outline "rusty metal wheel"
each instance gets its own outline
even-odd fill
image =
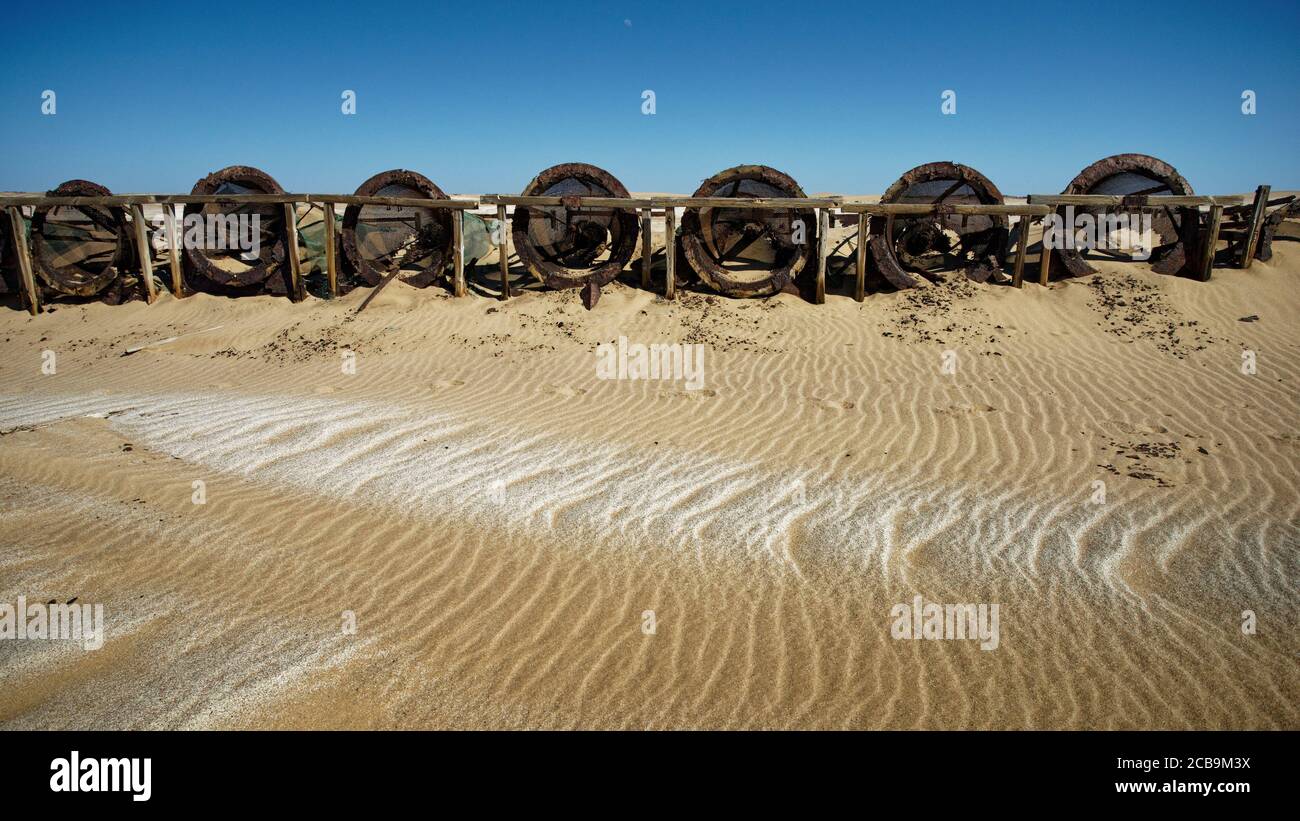
[[[615,279],[630,260],[636,248],[639,226],[635,209],[560,206],[516,207],[510,220],[515,251],[531,273],[551,288],[593,287],[597,289]],[[586,163],[564,163],[544,170],[525,187],[522,196],[592,196],[626,198],[630,196],[624,185],[605,170]]]
[[[771,295],[785,288],[809,264],[814,252],[817,221],[815,211],[712,207],[686,210],[681,219],[681,243],[686,258],[694,271],[714,290],[732,297],[758,297]],[[805,198],[805,194],[793,178],[773,168],[759,165],[742,165],[725,170],[703,181],[692,196],[720,198],[747,197],[776,198]]]
[[[246,292],[255,286],[284,284],[270,281],[275,274],[284,274],[286,267],[287,244],[282,205],[250,204],[218,204],[186,204],[181,230],[183,237],[189,237],[196,218],[201,221],[204,240],[200,247],[189,241],[183,243],[187,272],[196,275],[198,289],[225,292]],[[284,189],[266,173],[253,167],[230,166],[210,174],[193,185],[192,194],[284,194]],[[241,240],[251,239],[253,229],[258,232],[258,254],[253,258],[238,247]],[[242,228],[231,230],[246,218],[247,234]]]
[[[400,280],[417,287],[427,286],[443,273],[453,254],[452,214],[446,209],[398,206],[350,205],[345,209],[342,226],[342,243],[345,256],[354,274],[366,284],[374,286],[395,269]],[[356,189],[355,196],[448,199],[448,195],[429,179],[414,171],[396,169],[377,173]]]
[[[873,217],[869,247],[878,270],[897,288],[910,288],[925,284],[925,278],[956,269],[975,279],[986,279],[991,272],[1000,268],[1007,238],[1008,221],[1005,215],[941,215]],[[950,162],[933,162],[911,169],[890,186],[881,197],[881,203],[922,203],[944,205],[971,204],[1003,204],[1003,195],[989,179],[974,168]]]
[[[1149,155],[1128,153],[1116,155],[1097,161],[1081,171],[1064,190],[1064,194],[1093,194],[1164,196],[1171,195],[1193,195],[1192,186],[1170,164]],[[1183,239],[1183,210],[1166,206],[1152,213],[1152,229],[1155,248],[1149,249],[1153,270],[1162,273],[1176,273],[1184,267],[1186,257]],[[1054,253],[1071,276],[1085,276],[1096,272],[1078,249],[1058,249]],[[1093,215],[1126,213],[1136,215],[1141,211],[1135,208],[1099,208],[1086,206],[1074,208],[1076,214],[1088,213]],[[1132,255],[1107,251],[1107,256],[1130,259]]]
[[[32,270],[47,289],[69,296],[90,297],[105,291],[117,278],[131,252],[130,235],[124,209],[86,206],[42,206],[35,209],[31,226]],[[47,196],[110,196],[111,192],[103,186],[84,180],[70,180],[47,192]]]

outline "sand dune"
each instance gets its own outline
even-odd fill
[[[1300,571],[1300,290],[1300,252],[1279,241],[1273,263],[1217,272],[1210,284],[1157,276],[1142,265],[1104,264],[1102,277],[1020,290],[964,283],[813,306],[787,295],[749,302],[686,292],[676,304],[616,283],[589,314],[572,293],[529,291],[506,303],[393,284],[354,318],[363,290],[335,302],[164,297],[156,304],[64,306],[35,320],[11,311],[0,318],[0,598],[103,602],[109,637],[98,652],[56,642],[0,642],[0,723],[9,727],[720,727],[1300,728],[1296,595]],[[920,594],[930,601],[1001,603],[1001,644],[991,652],[969,642],[898,641],[890,636],[890,607]],[[706,344],[706,383],[597,380],[593,350],[618,338]],[[128,345],[222,326],[123,358]],[[41,350],[57,352],[58,374],[41,374]],[[1258,614],[1258,634],[1242,635],[1242,610]],[[1241,373],[1242,350],[1256,352],[1258,373]],[[356,352],[356,374],[342,373],[342,351]],[[956,374],[941,373],[944,351],[956,352]],[[205,482],[207,503],[192,503],[193,481]],[[344,610],[356,613],[356,633],[341,630]]]

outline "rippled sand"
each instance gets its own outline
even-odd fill
[[[621,284],[609,287],[594,313],[583,312],[575,292],[527,293],[506,303],[393,284],[353,320],[364,291],[335,302],[193,297],[154,304],[64,306],[35,320],[8,310],[0,318],[0,600],[102,602],[108,640],[93,653],[64,642],[0,641],[0,727],[455,727],[1300,728],[1300,478],[1300,250],[1280,242],[1273,263],[1217,272],[1209,284],[1157,276],[1141,265],[1107,265],[1101,284],[1077,280],[1047,289],[969,285],[809,305],[785,294],[769,301],[734,301],[688,293],[675,305]],[[621,334],[632,340],[705,343],[706,387],[689,392],[679,383],[596,380],[593,349]],[[969,641],[895,641],[889,609],[919,594],[936,603],[1000,603],[1000,646],[988,652]],[[126,346],[218,326],[222,328],[122,358]],[[1258,374],[1241,374],[1242,349],[1256,351]],[[40,374],[44,349],[57,352],[57,375]],[[957,374],[940,373],[943,351],[957,351]],[[341,350],[356,351],[356,375],[342,374]],[[1257,634],[1242,635],[1243,610],[1257,614]],[[206,505],[193,504],[194,480],[205,482]]]

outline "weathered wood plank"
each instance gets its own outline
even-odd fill
[[[295,203],[284,203],[283,208],[285,224],[287,250],[290,272],[290,298],[294,301],[300,301],[305,298],[300,258],[298,246],[298,236]]]
[[[1223,205],[1211,205],[1204,248],[1201,264],[1200,277],[1201,281],[1208,281],[1211,277],[1213,264],[1223,213]]]
[[[676,256],[675,252],[676,212],[674,207],[667,207],[665,211],[666,265],[666,278],[664,298],[668,300],[674,300],[676,292],[675,271]]]
[[[339,296],[338,284],[337,241],[336,237],[337,227],[335,223],[335,211],[333,203],[322,203],[325,229],[325,251],[328,286],[331,297]]]
[[[1224,195],[1216,196],[1194,195],[1127,195],[1074,194],[1040,195],[1035,194],[1028,197],[1029,203],[1051,206],[1075,205],[1080,206],[1104,206],[1143,207],[1159,208],[1168,206],[1235,205],[1243,201],[1243,195]]]
[[[176,222],[174,206],[165,204],[162,208],[168,248],[168,255],[171,275],[172,293],[175,298],[184,298],[183,273],[179,249],[180,245]]]
[[[21,284],[26,305],[30,313],[34,316],[40,312],[40,295],[35,283],[25,226],[20,209],[10,205],[7,209],[10,226],[11,238],[19,263]]]
[[[925,203],[857,203],[838,206],[844,211],[888,216],[923,215],[941,213],[963,215],[1043,215],[1050,212],[1051,207],[1044,205],[1008,204],[947,204]]]
[[[1013,286],[1017,288],[1023,288],[1023,275],[1026,252],[1029,241],[1029,231],[1032,218],[1028,215],[1020,217],[1018,228],[1017,243],[1017,252],[1014,269],[1013,280]]]
[[[647,290],[651,287],[652,259],[653,250],[652,237],[652,210],[648,207],[641,210],[642,257],[641,264],[641,287]]]
[[[146,290],[147,303],[152,304],[157,298],[156,288],[153,278],[153,270],[151,252],[148,241],[146,226],[141,205],[133,205],[129,208],[132,221],[132,232],[136,249],[141,265],[141,274]]]
[[[858,221],[857,232],[856,269],[854,299],[859,302],[863,302],[865,298],[865,285],[867,250],[869,235],[869,227],[870,219],[864,214]]]
[[[1041,256],[1040,261],[1039,284],[1044,287],[1049,286],[1051,260],[1053,251],[1048,247],[1047,236],[1047,222],[1045,219],[1043,223],[1044,228],[1043,237],[1041,243]]]
[[[829,255],[829,209],[823,208],[818,210],[817,266],[815,271],[814,292],[813,304],[825,304],[825,289],[826,271]]]
[[[499,245],[498,249],[500,274],[502,282],[501,299],[508,299],[512,296],[509,275],[508,245],[510,234],[509,225],[507,219],[507,209],[505,204],[497,205],[497,213],[499,237]]]
[[[1240,267],[1244,269],[1249,269],[1253,261],[1266,214],[1268,199],[1272,187],[1268,185],[1262,185],[1257,188],[1248,236],[1245,243],[1245,248]]]
[[[453,279],[453,296],[458,297],[464,297],[467,293],[464,264],[463,216],[463,212],[452,214],[453,240],[453,258],[454,262]]]

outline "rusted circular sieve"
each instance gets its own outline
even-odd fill
[[[1191,184],[1168,163],[1148,155],[1130,153],[1111,156],[1093,163],[1081,171],[1064,190],[1063,194],[1093,194],[1163,196],[1193,194]],[[1147,249],[1153,262],[1153,268],[1164,273],[1175,273],[1183,267],[1185,256],[1182,240],[1182,215],[1179,209],[1166,206],[1150,212],[1154,247]],[[1070,249],[1062,248],[1055,252],[1068,272],[1075,277],[1096,273],[1077,248]],[[1138,208],[1076,206],[1073,211],[1081,213],[1117,215],[1123,213],[1137,215],[1143,212]]]
[[[681,222],[681,242],[687,260],[698,275],[713,289],[732,297],[757,297],[770,295],[786,287],[809,263],[815,242],[816,218],[815,211],[709,207],[685,210]],[[703,181],[692,196],[716,198],[754,197],[769,198],[805,198],[804,192],[791,177],[775,169],[760,165],[743,165],[727,169]]]
[[[590,284],[601,286],[614,280],[631,258],[636,246],[639,228],[635,209],[560,206],[516,207],[510,220],[515,251],[531,273],[553,288],[579,287]],[[629,199],[629,193],[621,182],[601,168],[586,163],[565,163],[545,169],[524,188],[522,196],[593,196]]]
[[[940,215],[873,217],[869,246],[873,259],[883,276],[898,288],[909,288],[924,284],[923,276],[958,268],[972,275],[978,268],[989,269],[999,267],[1007,234],[1008,221],[1006,215]],[[938,205],[979,204],[1001,204],[1005,199],[995,185],[976,169],[956,163],[944,161],[920,165],[906,172],[884,192],[881,203],[921,203]]]
[[[129,253],[130,237],[124,210],[117,207],[82,206],[40,206],[35,209],[31,226],[32,269],[43,284],[56,292],[72,296],[92,296],[104,290],[115,280]],[[112,196],[105,186],[84,180],[70,180],[47,192],[47,196]]]
[[[372,205],[350,205],[345,209],[342,226],[342,243],[345,256],[357,277],[372,287],[396,269],[398,278],[413,286],[422,287],[432,283],[445,269],[453,252],[452,215],[447,209]],[[414,171],[396,169],[378,173],[367,180],[356,190],[355,195],[408,198],[448,199],[447,195],[429,179]]]
[[[223,288],[242,289],[262,283],[273,274],[283,270],[287,252],[282,205],[274,204],[192,203],[185,206],[181,231],[185,257],[192,271]],[[265,172],[249,166],[230,166],[209,174],[194,185],[191,193],[203,195],[239,194],[284,194],[283,188]],[[255,238],[257,256],[251,253]],[[193,241],[201,235],[201,242]]]

